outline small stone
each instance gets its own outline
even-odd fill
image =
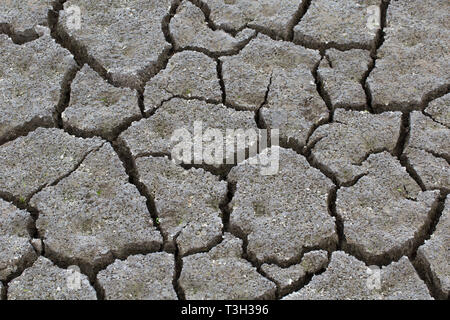
[[[185,294],[187,300],[245,300],[274,299],[276,290],[275,284],[262,276],[257,271],[249,262],[242,258],[242,240],[234,237],[230,233],[225,233],[223,241],[218,245],[206,253],[199,253],[183,258],[183,268],[180,277],[178,281],[180,286]]]
[[[23,210],[21,210],[9,203],[0,199],[0,280],[5,281],[10,280],[11,277],[18,274],[27,267],[31,265],[37,258],[37,256],[30,242],[30,232],[33,226],[33,221],[29,213]]]
[[[44,188],[31,199],[30,204],[40,212],[36,224],[39,233],[44,239],[46,255],[55,260],[78,265],[87,275],[92,276],[98,270],[112,262],[116,258],[124,258],[131,253],[146,251],[156,251],[161,247],[162,241],[161,236],[154,226],[146,205],[146,199],[140,195],[136,187],[128,182],[128,177],[119,158],[109,144],[105,144],[100,150],[90,153],[79,167],[75,171],[55,185]]]
[[[306,143],[309,135],[314,128],[325,121],[329,119],[329,112],[325,103],[320,96],[317,91],[313,76],[309,70],[305,68],[296,68],[291,70],[273,69],[270,86],[267,97],[267,102],[260,108],[260,119],[266,129],[279,129],[280,138],[284,144],[297,148],[302,148]]]
[[[159,252],[146,255],[139,255],[129,256],[125,261],[117,260],[105,269],[99,272],[97,279],[99,285],[104,294],[106,300],[176,300],[177,296],[174,290],[172,283],[175,273],[174,255],[163,252]]]
[[[284,298],[287,300],[432,300],[425,283],[421,280],[407,257],[402,257],[398,262],[394,262],[380,269],[374,269],[367,267],[364,263],[349,255],[341,251],[337,251],[332,254],[330,264],[325,272],[312,278],[311,282],[297,292],[291,294]]]
[[[434,156],[433,154],[423,150],[414,148],[406,148],[404,155],[406,157],[408,164],[415,172],[427,190],[433,190],[438,189],[446,192],[450,192],[450,166],[448,161],[444,158]]]
[[[135,120],[140,119],[141,115],[138,103],[137,92],[127,88],[116,88],[109,84],[86,64],[77,74],[71,85],[71,92],[69,105],[62,114],[64,128],[79,135],[88,136],[101,136],[113,140],[123,127]]]
[[[97,300],[96,292],[89,282],[87,276],[76,271],[62,269],[56,266],[49,260],[43,257],[39,257],[32,267],[25,270],[21,275],[10,282],[8,290],[8,300]]]

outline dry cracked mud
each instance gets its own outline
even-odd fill
[[[178,299],[172,284],[172,281],[175,275],[175,260],[173,255],[163,252],[158,252],[145,255],[137,255],[129,256],[125,261],[117,260],[105,269],[98,273],[97,280],[105,298],[109,300],[169,300]]]
[[[306,13],[301,21],[294,28],[294,42],[299,43],[306,43],[313,47],[321,48],[325,48],[331,45],[341,49],[356,48],[370,49],[376,46],[378,26],[368,29],[367,24],[369,13],[368,8],[372,6],[380,8],[383,0],[344,0],[340,1],[328,0],[317,0],[312,1]]]
[[[448,262],[450,258],[448,249],[450,245],[449,241],[448,232],[450,225],[450,197],[447,196],[444,211],[442,214],[434,232],[430,239],[425,241],[425,242],[418,250],[416,259],[419,267],[428,272],[429,281],[432,281],[435,286],[438,297],[448,300],[450,288],[450,274],[448,268]]]
[[[373,101],[374,109],[381,110],[391,109],[406,110],[417,109],[424,105],[432,94],[441,94],[449,88],[450,75],[446,71],[450,66],[450,62],[447,56],[449,49],[448,39],[450,35],[447,22],[450,14],[450,2],[443,0],[417,0],[403,1],[390,1],[386,16],[385,40],[378,52],[375,68],[367,80],[368,85]]]
[[[120,0],[3,0],[0,4],[0,299],[70,300],[317,299],[448,299],[450,287],[449,249],[450,181],[450,41],[450,4],[448,0]]]
[[[10,282],[8,290],[8,300],[35,300],[39,299],[46,300],[93,300],[97,299],[96,292],[89,282],[88,277],[75,270],[69,269],[63,269],[56,266],[48,259],[41,256],[32,266],[24,271],[21,275]],[[68,277],[76,272],[78,272],[79,280],[79,287],[75,288],[70,288],[67,284]]]
[[[199,253],[183,258],[183,268],[179,280],[180,285],[187,299],[223,299],[242,300],[265,299],[274,298],[276,287],[275,283],[265,278],[257,272],[256,268],[249,262],[242,258],[243,251],[242,247],[243,241],[226,232],[223,241],[207,253]]]
[[[0,33],[6,33],[17,43],[21,43],[38,38],[41,31],[39,27],[42,26],[48,26],[48,11],[52,9],[52,3],[59,0],[39,0],[17,1],[4,0],[0,5]]]
[[[291,150],[276,147],[272,147],[270,152],[277,152],[279,156],[279,168],[276,175],[260,175],[260,165],[253,165],[249,159],[233,168],[228,175],[228,181],[236,187],[233,198],[229,205],[230,209],[230,229],[248,240],[247,252],[249,258],[258,263],[270,262],[286,266],[298,260],[304,252],[310,248],[320,248],[331,251],[337,246],[338,238],[335,226],[335,219],[328,213],[328,199],[334,185],[331,180],[317,169],[310,166],[305,157]]]
[[[413,266],[407,257],[402,257],[398,262],[394,262],[380,269],[381,282],[381,286],[377,288],[376,283],[373,284],[375,288],[373,289],[367,284],[371,282],[370,273],[367,272],[368,268],[365,263],[341,251],[337,251],[332,254],[330,263],[326,271],[322,274],[313,277],[310,283],[300,290],[285,297],[288,300],[319,300],[323,299],[327,300],[331,299],[346,300],[351,299],[374,300],[386,299],[391,300],[409,300],[413,299],[426,300],[432,299],[425,284],[418,276]]]
[[[0,238],[0,245],[2,254],[0,258],[0,280],[4,281],[19,273],[37,259],[36,253],[30,241],[30,232],[33,227],[33,221],[30,214],[24,210],[20,210],[13,205],[0,199],[0,214],[1,219],[0,224],[0,229],[1,233]]]
[[[162,242],[162,237],[153,225],[153,221],[147,209],[146,200],[139,192],[135,185],[128,182],[128,178],[120,160],[110,145],[107,143],[99,149],[88,154],[85,159],[76,170],[55,185],[46,187],[31,198],[30,205],[37,209],[40,214],[36,222],[37,232],[43,239],[47,255],[57,261],[79,265],[82,270],[91,276],[99,269],[112,262],[115,257],[123,258],[134,252],[150,252],[160,249]]]

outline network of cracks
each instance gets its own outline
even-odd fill
[[[0,129],[0,292],[4,299],[448,299],[449,286],[450,142],[448,26],[449,1],[332,0],[235,1],[201,0],[110,1],[63,0],[36,2],[7,1],[0,5],[0,103],[2,110]],[[172,133],[179,128],[191,129],[196,121],[223,132],[227,129],[280,130],[280,146],[269,147],[279,151],[279,172],[269,176],[260,175],[260,168],[247,161],[235,165],[177,164],[171,161]],[[369,7],[379,8],[379,27],[368,31]],[[74,289],[66,284],[72,266],[79,268],[80,287]],[[71,27],[73,8],[80,8],[81,28]],[[380,270],[380,286],[368,285],[376,267]]]

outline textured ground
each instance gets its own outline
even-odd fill
[[[1,0],[0,5],[0,299],[449,299],[450,281],[450,2],[446,0],[100,0]],[[280,147],[272,146],[270,151],[279,153],[279,173],[265,176],[250,160],[229,165],[179,165],[169,160],[174,129],[191,128],[196,120],[223,133],[227,129],[280,129]],[[81,9],[81,29],[71,27],[74,7]],[[374,28],[367,26],[375,7],[380,13],[380,24]],[[79,277],[77,289],[68,285],[75,274]],[[379,286],[374,279],[374,266],[379,267]]]

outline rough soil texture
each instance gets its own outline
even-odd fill
[[[98,274],[97,280],[106,300],[169,300],[178,299],[172,284],[173,277],[175,276],[175,264],[174,255],[162,252],[145,255],[139,255],[129,256],[125,261],[117,260],[112,264]]]
[[[55,110],[59,108],[61,94],[64,82],[76,66],[70,52],[60,47],[50,36],[47,29],[46,34],[38,39],[21,45],[15,44],[5,35],[0,35],[0,66],[1,74],[0,101],[2,108],[0,119],[0,143],[13,138],[38,126],[47,127],[54,125],[53,114]]]
[[[181,299],[449,299],[450,284],[449,252],[450,178],[450,4],[449,0],[97,0],[0,0],[0,299],[176,300]]]
[[[391,1],[387,11],[385,33],[385,41],[377,53],[377,58],[375,68],[367,80],[368,87],[371,93],[374,109],[379,110],[394,109],[403,110],[420,109],[436,94],[441,95],[449,89],[450,75],[447,71],[450,66],[450,62],[447,56],[450,48],[448,39],[450,35],[449,27],[447,22],[450,16],[450,3],[445,0],[403,0],[401,1]]]
[[[242,258],[242,240],[236,238],[230,234],[226,233],[222,242],[207,253],[200,253],[192,255],[183,259],[183,268],[179,281],[181,287],[187,299],[227,299],[240,300],[269,299],[274,298],[276,288],[275,284],[258,273],[255,267],[249,262]]]
[[[385,299],[388,300],[409,300],[414,299],[427,300],[432,299],[425,284],[418,276],[413,266],[407,257],[401,258],[398,262],[394,262],[380,269],[381,285],[378,289],[375,283],[373,287],[367,284],[370,283],[370,275],[367,271],[368,267],[361,261],[341,251],[337,251],[332,254],[330,263],[326,271],[322,274],[313,277],[310,283],[298,291],[287,296],[285,299],[290,300],[328,300],[333,299],[346,300],[350,299],[373,300]]]
[[[93,300],[97,299],[95,290],[89,283],[87,276],[79,274],[80,280],[80,284],[79,288],[69,288],[67,285],[67,278],[71,275],[73,271],[69,269],[62,269],[54,265],[51,261],[46,258],[41,256],[31,267],[24,271],[21,275],[10,282],[8,290],[8,300],[34,300],[38,299],[49,300]]]
[[[417,262],[420,268],[429,272],[427,273],[430,278],[428,280],[432,281],[439,296],[444,299],[448,299],[450,288],[450,273],[448,269],[448,262],[450,258],[448,249],[450,245],[448,234],[448,231],[450,227],[450,199],[448,196],[445,203],[445,207],[439,222],[437,225],[434,233],[429,240],[426,240],[423,246],[418,249],[417,258]]]
[[[311,46],[322,48],[332,45],[342,49],[361,47],[367,49],[375,47],[377,36],[377,29],[372,30],[367,28],[368,13],[367,9],[371,6],[380,7],[382,0],[344,0],[340,1],[328,0],[311,1],[308,10],[301,21],[294,28],[294,42],[301,43],[307,43]]]
[[[286,265],[295,261],[309,248],[320,248],[332,250],[336,247],[338,238],[335,228],[335,219],[328,214],[327,201],[334,184],[317,169],[310,166],[304,157],[288,149],[279,149],[280,165],[278,174],[264,176],[260,175],[258,165],[250,165],[250,159],[233,168],[227,178],[235,187],[234,197],[230,203],[230,229],[246,238],[248,242],[247,252],[250,258],[260,263],[271,262],[282,265]]]
[[[12,276],[20,272],[27,267],[31,265],[33,261],[37,259],[36,253],[30,241],[30,232],[33,226],[33,221],[29,213],[23,210],[21,210],[6,201],[0,200],[0,218],[0,229],[1,233],[0,238],[0,246],[2,254],[0,257],[0,280],[6,281]]]

